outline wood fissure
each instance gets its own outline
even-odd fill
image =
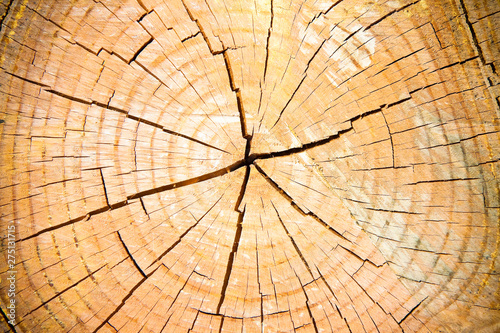
[[[320,218],[312,212],[305,212],[294,202],[292,197],[288,194],[273,180],[267,175],[261,167],[255,164],[255,167],[258,171],[270,185],[288,201],[292,207],[302,215],[311,217],[338,237],[350,243],[352,242],[344,236],[333,228],[327,223]]]
[[[216,309],[216,314],[219,315],[222,313],[220,311],[225,299],[227,290],[229,283],[229,279],[230,279],[235,257],[237,253],[240,241],[243,228],[243,221],[245,214],[245,208],[243,208],[243,211],[239,213],[236,230],[233,243],[232,249],[229,255],[226,272],[224,278],[222,287],[220,295],[221,295],[219,302]],[[223,320],[221,323],[221,327],[222,329]]]
[[[269,45],[272,31],[273,27],[274,17],[274,5],[273,0],[271,0],[270,3],[270,22],[267,34],[266,43],[266,55],[265,59],[263,75],[263,80],[265,84],[267,73],[267,71],[269,59]],[[260,104],[259,106],[259,111],[260,109]],[[262,92],[262,88],[261,86],[261,90]],[[262,98],[262,93],[261,96]]]
[[[130,258],[134,265],[143,277],[146,277],[146,275],[142,269],[140,267],[135,259],[132,255],[122,238],[122,237],[119,231],[117,231],[117,234],[119,239],[129,258]]]
[[[138,122],[143,123],[148,125],[159,129],[169,134],[183,138],[208,147],[229,154],[231,154],[227,151],[204,142],[186,135],[167,129],[161,125],[143,118],[129,114],[129,112],[125,110],[109,105],[109,101],[107,104],[96,101],[89,101],[79,98],[67,95],[63,93],[50,89],[44,89],[48,92],[54,94],[58,96],[78,103],[89,105],[96,105],[105,109],[118,112],[125,115],[128,118]],[[17,75],[7,72],[6,73],[22,80],[46,88],[50,88],[47,85],[23,78]]]
[[[182,240],[192,229],[196,227],[203,218],[215,207],[222,198],[222,195],[206,212],[203,216],[198,219],[195,223],[188,228],[179,236],[177,240],[155,259],[146,269],[148,269],[156,263],[158,262],[164,257],[179,244]]]
[[[162,266],[158,266],[158,267],[140,280],[136,285],[131,288],[127,294],[122,300],[120,304],[115,308],[113,312],[111,312],[108,316],[93,332],[93,333],[97,333],[102,327],[108,323],[111,318],[113,318],[126,303],[126,302],[143,283],[161,267]]]
[[[156,0],[108,1],[6,0],[0,5],[0,184],[3,272],[0,278],[1,328],[14,332],[258,332],[440,332],[500,330],[498,259],[500,251],[499,211],[500,139],[499,41],[500,5],[493,1],[464,0],[324,1]]]
[[[3,30],[4,26],[4,21],[10,13],[12,6],[14,2],[14,0],[10,0],[7,5],[5,11],[5,12],[0,18],[0,32]],[[7,319],[6,321],[8,321]]]

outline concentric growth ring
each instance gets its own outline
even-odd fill
[[[496,1],[460,0],[335,1],[149,0],[12,0],[1,5],[0,98],[0,191],[2,243],[1,280],[1,326],[4,332],[475,332],[500,331],[499,256],[500,239],[499,134],[500,4]]]

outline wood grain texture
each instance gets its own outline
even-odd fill
[[[0,216],[2,236],[0,269],[1,329],[5,332],[499,332],[500,328],[500,77],[500,3],[495,0],[416,0],[376,1],[332,0],[225,0],[5,0],[0,3]],[[8,323],[8,227],[15,224],[16,320]]]

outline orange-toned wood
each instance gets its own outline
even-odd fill
[[[2,239],[0,269],[1,328],[3,332],[496,332],[500,330],[499,252],[500,242],[500,59],[500,2],[484,0],[405,0],[387,1],[323,0],[207,1],[191,0],[5,0],[0,3],[0,213]]]

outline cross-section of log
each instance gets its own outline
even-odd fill
[[[0,267],[1,331],[19,332],[495,332],[500,332],[500,3],[495,0],[405,0],[386,1],[350,0],[5,0],[0,3],[0,181],[1,256]]]

